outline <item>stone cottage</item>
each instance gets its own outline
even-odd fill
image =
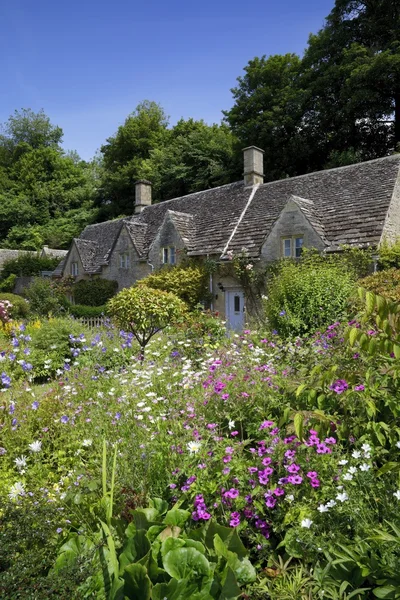
[[[342,245],[376,247],[384,240],[393,240],[400,235],[400,154],[353,165],[308,174],[267,183],[263,183],[263,151],[253,146],[244,149],[244,180],[152,205],[151,182],[143,180],[136,183],[136,195],[133,216],[87,226],[78,238],[74,239],[67,255],[54,272],[55,276],[72,275],[78,279],[96,277],[116,280],[120,289],[131,285],[162,265],[178,263],[183,250],[189,257],[207,257],[221,261],[245,248],[253,261],[268,261],[283,257],[298,257],[303,247],[314,247],[323,252],[338,251]],[[210,281],[214,309],[224,316],[232,329],[240,329],[244,321],[244,292],[233,279],[224,279],[214,276]]]

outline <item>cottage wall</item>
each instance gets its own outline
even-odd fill
[[[73,243],[69,254],[66,260],[63,270],[63,276],[67,276],[71,275],[71,264],[77,261],[78,265],[78,276],[74,277],[76,281],[83,279],[89,279],[89,275],[85,274],[83,266],[77,249],[75,243]]]
[[[380,243],[386,241],[389,243],[395,243],[400,237],[400,175],[398,175],[394,189],[393,195],[390,203],[388,212],[385,220]]]
[[[261,250],[261,260],[266,261],[271,261],[276,260],[282,257],[282,238],[294,236],[303,236],[303,243],[304,247],[316,247],[319,251],[323,251],[325,246],[321,238],[312,226],[299,207],[294,201],[290,200],[285,206],[264,243]]]
[[[151,267],[144,261],[139,259],[139,256],[125,227],[123,227],[120,233],[112,252],[108,265],[103,267],[101,277],[110,280],[118,281],[118,290],[134,285],[135,282],[145,277],[151,272]],[[128,268],[121,268],[120,259],[120,255],[125,253],[129,256]]]
[[[174,224],[168,215],[149,249],[149,262],[153,265],[155,270],[159,269],[162,265],[162,248],[167,247],[175,247],[176,251],[176,265],[181,261],[179,254],[179,250],[184,250],[185,245],[180,235],[177,231]]]

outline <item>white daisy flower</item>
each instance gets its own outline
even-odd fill
[[[19,469],[24,468],[27,464],[27,457],[23,455],[21,457],[17,457],[14,461],[16,465],[17,469]]]
[[[307,518],[301,521],[301,527],[306,528],[310,528],[313,522],[311,519]]]
[[[35,441],[28,445],[31,452],[36,453],[40,452],[42,448],[42,442],[40,441]]]
[[[23,485],[21,482],[17,482],[11,486],[10,490],[8,495],[11,500],[15,500],[18,496],[21,496],[25,494],[25,490]]]
[[[356,450],[354,450],[352,454],[352,457],[356,459],[360,458],[361,456],[361,452]]]
[[[328,505],[321,504],[317,509],[320,513],[328,512],[329,510],[329,509]]]
[[[199,451],[201,447],[201,442],[192,441],[187,444],[188,451],[189,449],[190,454],[197,454]]]
[[[397,500],[400,500],[400,490],[397,490],[397,491],[393,493],[393,494]]]
[[[82,446],[86,447],[90,447],[92,444],[92,439],[84,439],[82,443]]]
[[[349,499],[349,498],[346,492],[345,492],[338,494],[336,497],[336,499],[343,503],[345,501]]]
[[[369,464],[365,463],[364,463],[360,465],[360,470],[366,472],[364,471],[368,471],[371,468]]]

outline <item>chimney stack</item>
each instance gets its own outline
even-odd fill
[[[152,202],[152,185],[150,181],[142,179],[135,183],[135,214],[138,214],[142,212],[146,206],[150,206]]]
[[[250,146],[243,149],[244,157],[244,180],[245,186],[252,186],[258,184],[262,184],[264,180],[263,157],[264,151],[254,146]]]

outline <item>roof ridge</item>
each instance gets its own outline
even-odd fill
[[[360,167],[364,165],[368,165],[372,163],[375,163],[394,160],[397,159],[400,163],[400,153],[396,153],[391,155],[374,159],[359,162],[332,168],[328,169],[323,169],[314,171],[300,175],[278,179],[268,182],[266,182],[260,185],[259,189],[263,187],[278,183],[278,182],[289,181],[305,178],[318,174],[336,172],[341,170],[343,171],[352,168]]]

